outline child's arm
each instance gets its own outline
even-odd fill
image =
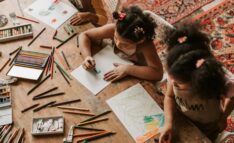
[[[82,55],[85,60],[84,60],[83,64],[82,64],[85,69],[91,69],[95,67],[95,61],[92,57],[91,46],[92,41],[101,40],[105,38],[113,38],[114,34],[115,26],[114,24],[109,24],[98,28],[94,28],[86,31],[80,34],[79,37],[79,45]]]
[[[170,143],[172,138],[172,130],[173,126],[174,114],[176,107],[176,105],[174,97],[173,89],[172,85],[169,80],[167,86],[167,90],[164,100],[164,111],[165,119],[165,123],[160,133],[160,135],[159,142],[161,143],[168,142]]]

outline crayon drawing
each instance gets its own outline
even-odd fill
[[[73,15],[78,11],[74,8],[66,4],[59,0],[38,0],[36,1],[24,10],[26,13],[34,17],[48,25],[55,29],[56,29],[60,26]]]
[[[128,89],[113,97],[108,100],[107,101],[108,104],[119,119],[137,143],[141,143],[147,140],[152,137],[158,133],[157,131],[163,124],[164,120],[163,115],[162,116],[163,111],[142,86],[141,84],[136,84]]]
[[[76,79],[88,89],[95,95],[97,94],[107,86],[111,83],[104,80],[104,74],[109,71],[113,69],[114,67],[113,63],[132,64],[130,61],[127,61],[121,58],[114,54],[113,49],[111,46],[108,46],[104,48],[94,56],[94,57],[96,64],[96,69],[94,70],[85,70],[81,65],[70,74],[76,78]]]

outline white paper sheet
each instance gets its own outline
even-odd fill
[[[138,83],[138,84],[135,85],[122,92],[106,101],[116,115],[134,139],[136,140],[137,137],[140,137],[144,135],[147,131],[147,126],[144,122],[144,117],[163,113],[163,111],[153,99],[142,86],[142,85]]]
[[[37,69],[29,68],[25,67],[17,66],[14,65],[7,74],[9,76],[11,76],[21,78],[29,79],[34,80],[38,80],[43,71],[42,69]]]
[[[104,80],[103,81],[104,75],[105,73],[113,69],[114,68],[113,63],[132,64],[130,61],[127,61],[121,58],[114,54],[113,49],[111,46],[107,46],[95,55],[94,54],[94,58],[96,63],[96,69],[101,72],[97,74],[94,72],[85,70],[81,65],[70,74],[73,76],[82,84],[95,95],[97,94],[107,86],[111,83]]]
[[[24,12],[34,17],[48,25],[55,29],[59,28],[62,24],[77,12],[78,11],[74,8],[64,3],[59,0],[60,2],[56,4],[56,5],[49,9],[49,8],[54,0],[38,0],[36,1],[24,10]]]

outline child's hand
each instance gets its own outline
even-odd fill
[[[164,126],[160,131],[159,143],[171,143],[172,139],[172,126],[168,125],[164,125]]]
[[[88,12],[81,12],[77,13],[70,21],[70,24],[74,26],[76,25],[80,25],[91,21],[92,17],[92,15]]]
[[[87,56],[82,64],[83,68],[87,70],[89,70],[95,68],[96,63],[95,62],[95,61],[92,57],[88,56],[88,58]]]
[[[104,75],[104,80],[113,82],[114,81],[118,80],[126,76],[127,75],[128,65],[118,64],[119,63],[115,63],[113,64],[116,68],[108,72]]]

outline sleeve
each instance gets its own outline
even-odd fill
[[[227,97],[232,98],[234,97],[234,78],[228,78],[228,80],[226,84],[227,86],[227,91],[226,95]]]
[[[94,9],[97,16],[98,16],[98,20],[97,24],[99,25],[103,25],[107,23],[107,15],[105,10],[104,7],[102,0],[92,0],[92,5]]]

